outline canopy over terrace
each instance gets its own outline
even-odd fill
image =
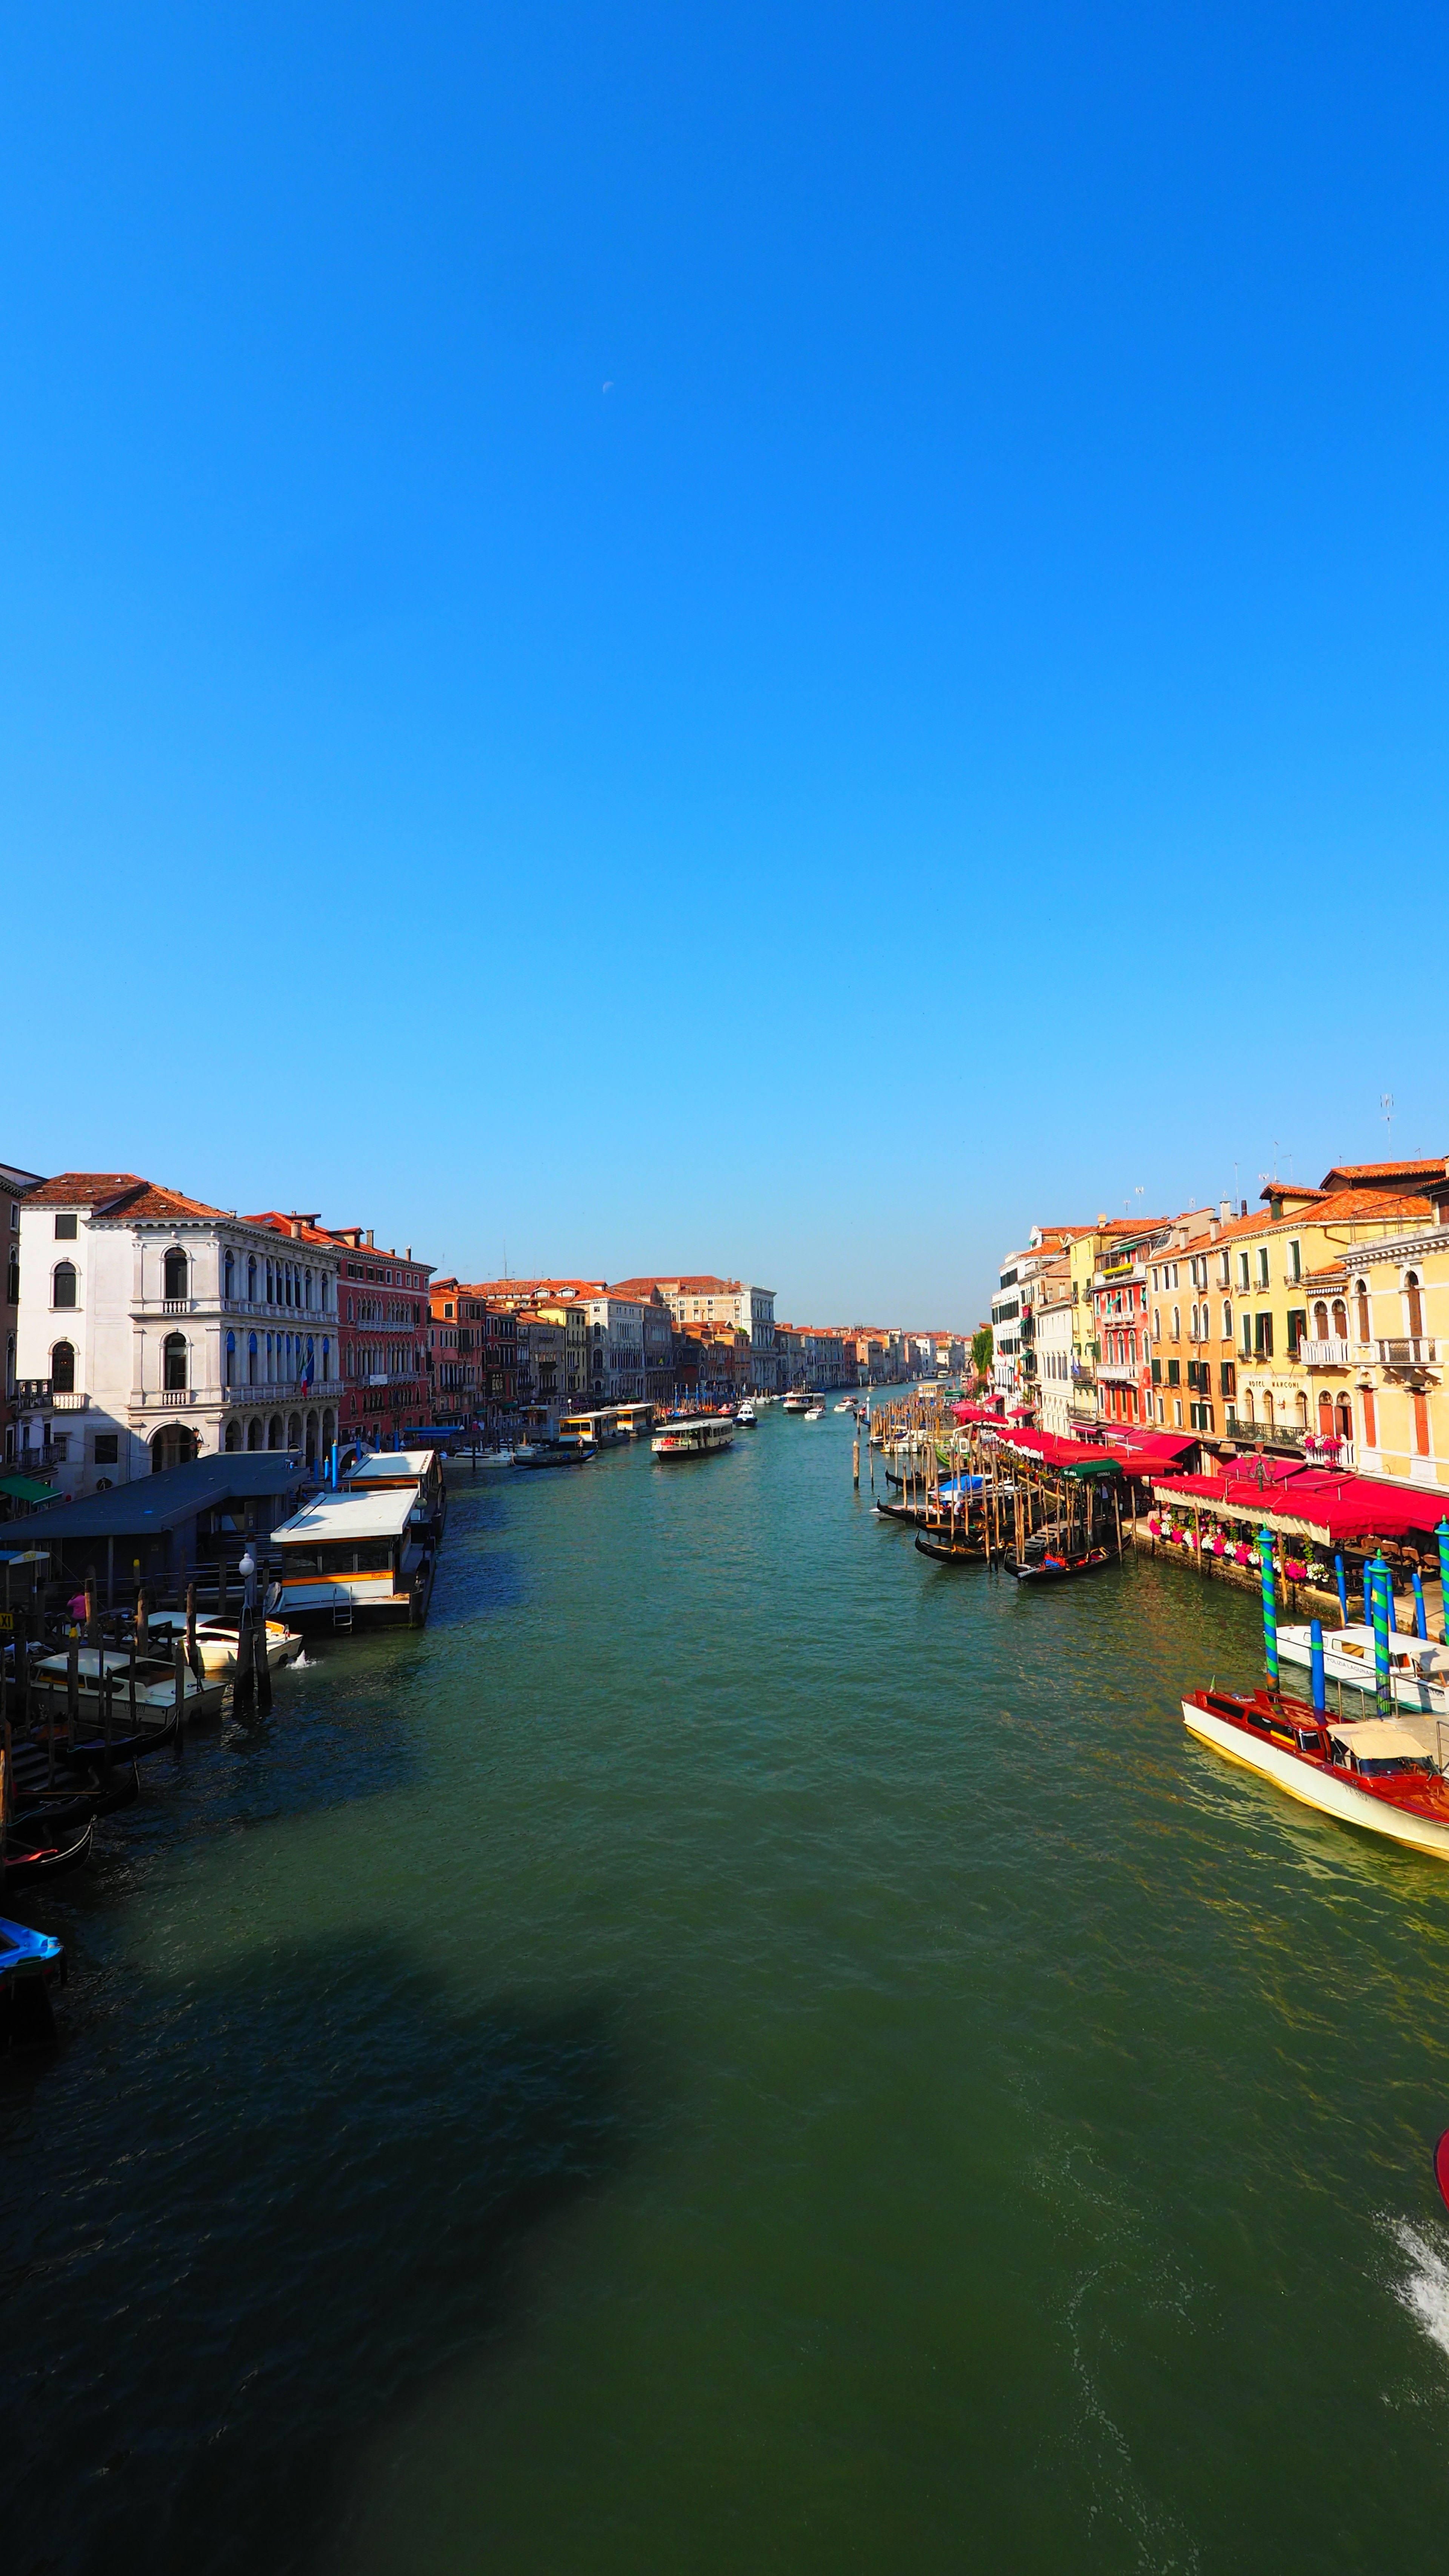
[[[1448,1501],[1442,1489],[1418,1487],[1283,1462],[1282,1471],[1264,1476],[1229,1473],[1224,1476],[1154,1476],[1153,1493],[1170,1502],[1178,1499],[1219,1512],[1223,1517],[1292,1534],[1308,1535],[1325,1544],[1376,1545],[1381,1541],[1429,1544]]]
[[[1129,1475],[1145,1476],[1158,1472],[1168,1473],[1198,1446],[1198,1434],[1151,1430],[1134,1426],[1103,1425],[1101,1432],[1102,1442],[1118,1460],[1123,1472]]]
[[[992,1426],[995,1440],[1054,1469],[1081,1475],[1096,1475],[1121,1472],[1122,1461],[1109,1450],[1040,1430],[997,1423]]]

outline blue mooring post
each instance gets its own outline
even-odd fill
[[[1377,1709],[1381,1717],[1391,1716],[1393,1707],[1389,1655],[1389,1569],[1381,1553],[1372,1562],[1373,1626]]]
[[[1335,1553],[1335,1564],[1336,1582],[1340,1603],[1341,1623],[1344,1627],[1348,1626],[1346,1577],[1342,1551]]]
[[[1449,1640],[1449,1519],[1442,1519],[1436,1528],[1441,1580],[1441,1622],[1445,1638]]]
[[[1321,1622],[1315,1617],[1310,1624],[1310,1656],[1312,1703],[1315,1713],[1321,1716],[1326,1715],[1326,1694],[1324,1648]]]
[[[1391,1635],[1397,1633],[1395,1589],[1392,1573],[1381,1553],[1376,1562],[1384,1565],[1384,1586],[1389,1630]]]
[[[1273,1559],[1274,1540],[1271,1531],[1264,1530],[1259,1533],[1258,1544],[1260,1555],[1265,1657],[1270,1688],[1276,1693],[1279,1686],[1275,1574]]]
[[[1416,1635],[1425,1642],[1428,1638],[1427,1615],[1423,1596],[1422,1577],[1417,1565],[1412,1571],[1411,1580],[1414,1603]]]

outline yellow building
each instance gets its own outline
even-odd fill
[[[1354,1305],[1355,1285],[1381,1253],[1436,1229],[1435,1203],[1423,1194],[1373,1184],[1309,1190],[1274,1184],[1264,1193],[1267,1209],[1231,1226],[1229,1298],[1236,1329],[1234,1421],[1223,1424],[1244,1438],[1322,1450],[1346,1466],[1374,1472],[1383,1457],[1377,1404],[1364,1411],[1360,1395],[1374,1392],[1373,1372],[1383,1368],[1396,1387],[1393,1362],[1380,1359],[1372,1329],[1372,1292],[1365,1287],[1367,1321]]]

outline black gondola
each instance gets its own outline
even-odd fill
[[[1055,1581],[1095,1572],[1115,1561],[1115,1552],[1100,1546],[1059,1555],[1049,1553],[1029,1554],[1020,1559],[1009,1553],[1002,1560],[1005,1569],[1019,1581]]]
[[[6,1895],[16,1887],[59,1876],[84,1864],[90,1854],[94,1828],[94,1817],[88,1811],[79,1827],[72,1823],[62,1830],[51,1824],[6,1825],[0,1848],[0,1863]]]
[[[987,1560],[984,1542],[974,1540],[969,1542],[944,1540],[924,1532],[916,1536],[915,1547],[924,1555],[938,1562],[981,1565]]]

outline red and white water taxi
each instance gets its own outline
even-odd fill
[[[1449,1862],[1449,1789],[1434,1758],[1404,1723],[1389,1720],[1320,1718],[1309,1703],[1260,1689],[1247,1697],[1213,1689],[1197,1691],[1181,1703],[1186,1727],[1221,1754],[1268,1779],[1305,1805]]]

